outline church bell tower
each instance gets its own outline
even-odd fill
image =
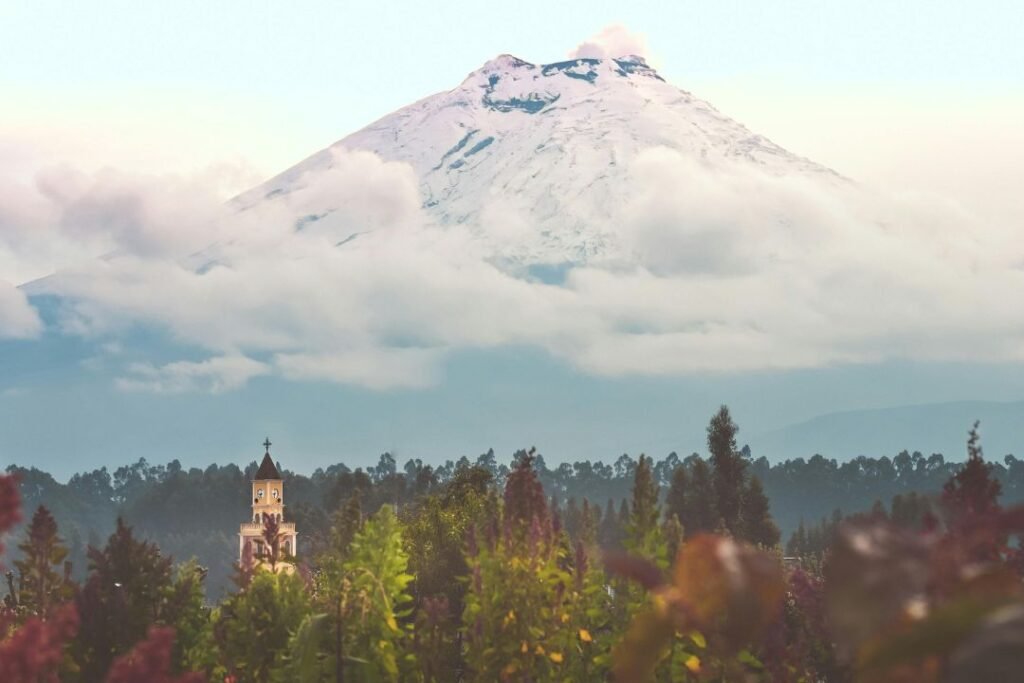
[[[253,559],[258,563],[265,564],[270,552],[267,542],[267,523],[276,523],[278,527],[279,551],[278,567],[294,568],[293,560],[297,553],[297,534],[294,523],[284,523],[284,495],[283,480],[269,452],[271,444],[268,438],[264,443],[265,453],[251,485],[251,521],[240,524],[239,541],[239,556],[240,562],[244,557],[246,545],[250,545]]]

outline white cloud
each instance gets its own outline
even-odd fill
[[[439,349],[409,348],[367,348],[358,350],[342,351],[326,354],[281,354],[275,357],[275,364],[284,376],[290,379],[309,380],[327,380],[340,383],[357,385],[376,390],[385,390],[403,388],[420,388],[432,385],[436,382],[439,361],[443,356],[443,351]]]
[[[42,323],[36,311],[28,302],[23,292],[6,282],[0,279],[0,339],[21,339],[34,338],[42,332]]]
[[[121,389],[158,392],[229,391],[256,376],[274,374],[295,380],[324,380],[383,390],[424,387],[438,381],[445,358],[461,349],[522,345],[541,348],[587,372],[612,375],[723,372],[870,362],[899,357],[944,360],[1024,360],[1024,321],[1016,307],[1024,288],[1024,248],[1006,239],[1004,233],[943,202],[886,198],[846,182],[772,176],[745,163],[708,165],[673,151],[653,147],[630,161],[631,184],[637,188],[613,218],[621,257],[576,267],[560,287],[522,280],[496,266],[486,245],[458,226],[441,229],[426,224],[411,168],[361,152],[336,151],[327,172],[298,182],[299,190],[239,210],[217,204],[185,180],[175,189],[149,187],[160,179],[103,179],[59,174],[49,179],[38,215],[58,218],[40,226],[55,241],[81,242],[83,224],[119,247],[116,256],[84,261],[37,285],[74,303],[62,325],[65,331],[117,342],[119,331],[135,324],[161,326],[186,345],[208,350],[209,360],[131,366],[119,381]],[[482,231],[496,230],[496,247],[535,237],[505,200],[484,211]],[[95,217],[113,216],[113,229]],[[197,241],[207,248],[188,256]]]
[[[170,394],[197,391],[218,393],[239,388],[252,378],[270,373],[270,369],[267,365],[239,355],[216,357],[197,362],[179,361],[157,366],[146,364],[134,364],[128,367],[129,376],[117,379],[117,387],[125,391],[139,391]]]
[[[646,37],[639,33],[629,31],[626,27],[620,24],[612,24],[604,28],[596,34],[580,44],[569,53],[569,58],[616,58],[633,55],[646,58],[650,57]]]

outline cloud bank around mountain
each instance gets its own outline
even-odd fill
[[[0,193],[0,259],[62,259],[58,273],[26,287],[25,292],[63,297],[59,332],[114,343],[134,326],[160,329],[191,352],[180,360],[125,363],[117,384],[122,390],[165,393],[230,391],[259,376],[343,383],[381,391],[422,388],[442,379],[446,357],[461,350],[523,345],[542,349],[585,372],[606,375],[648,375],[738,372],[877,362],[895,358],[983,362],[1024,360],[1024,318],[1018,311],[1024,288],[1024,249],[1009,230],[981,223],[942,200],[902,201],[841,183],[826,192],[806,179],[772,177],[748,166],[710,168],[667,148],[641,151],[629,169],[638,191],[617,211],[619,257],[572,267],[561,284],[546,284],[502,268],[500,258],[463,226],[440,228],[427,223],[412,168],[366,152],[336,151],[332,169],[291,194],[247,207],[223,202],[205,179],[120,176],[110,171],[88,176],[66,169],[45,171],[32,185]],[[20,289],[0,285],[0,334],[22,338],[38,335],[42,325]],[[482,220],[507,241],[525,232],[513,209],[497,199]],[[339,210],[323,215],[324,196]]]

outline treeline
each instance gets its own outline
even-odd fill
[[[753,466],[736,444],[736,427],[724,406],[708,424],[708,458],[675,467],[664,493],[653,461],[642,455],[635,464],[624,508],[578,503],[572,530],[569,510],[544,488],[535,452],[520,453],[500,480],[486,464],[458,463],[443,481],[431,470],[339,473],[329,490],[335,511],[322,521],[318,538],[297,562],[283,551],[276,518],[264,517],[262,554],[254,559],[251,546],[231,569],[231,590],[213,605],[203,597],[208,570],[193,560],[176,565],[161,547],[143,539],[120,519],[108,538],[88,548],[86,572],[77,580],[68,561],[70,549],[50,510],[40,505],[30,517],[0,610],[0,680],[93,682],[236,683],[355,681],[806,681],[954,681],[1013,680],[1024,665],[1024,507],[1004,509],[995,467],[984,461],[976,429],[969,437],[967,462],[941,485],[937,497],[901,496],[858,515],[827,517],[819,534],[801,526],[788,543],[795,556],[783,558],[777,529]],[[0,477],[0,534],[14,527],[22,511],[17,476]],[[309,526],[323,510],[306,504]]]
[[[97,546],[113,531],[116,518],[121,517],[142,537],[154,542],[175,558],[195,557],[209,570],[208,587],[212,598],[226,590],[237,545],[237,526],[250,515],[246,491],[258,464],[254,460],[244,470],[233,464],[184,469],[178,461],[153,466],[144,459],[111,471],[103,468],[75,475],[65,484],[40,469],[10,466],[6,472],[18,475],[25,504],[30,509],[45,503],[63,530],[76,579],[84,576],[87,546]],[[861,457],[841,463],[818,455],[773,464],[744,446],[735,451],[741,463],[762,489],[783,539],[788,540],[804,523],[806,534],[823,519],[871,510],[880,501],[887,504],[897,495],[937,496],[942,486],[961,466],[961,461],[948,461],[940,454],[900,453],[894,457]],[[490,474],[495,486],[502,486],[516,464],[526,455],[526,450],[515,453],[508,464],[500,463],[493,451],[433,466],[413,458],[400,465],[388,452],[380,456],[376,466],[352,469],[342,463],[304,475],[281,468],[288,493],[287,515],[299,525],[300,552],[315,551],[325,540],[332,515],[358,490],[365,513],[371,513],[387,502],[400,511],[426,493],[436,492],[451,482],[457,473],[474,465]],[[603,544],[621,539],[628,515],[628,500],[639,459],[624,454],[612,463],[581,461],[549,467],[542,454],[534,454],[534,468],[547,495],[563,512],[566,525],[574,530],[584,503],[597,519]],[[710,450],[706,455],[694,454],[681,458],[675,452],[652,463],[651,473],[662,503],[674,507],[683,526],[714,530],[720,522],[709,473],[715,455]],[[1024,501],[1024,462],[1009,454],[992,465],[993,476],[1001,483],[1006,502]],[[689,511],[669,499],[675,477],[689,490]],[[726,501],[727,528],[734,503]]]

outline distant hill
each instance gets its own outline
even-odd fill
[[[949,459],[958,460],[964,456],[967,432],[975,420],[980,420],[983,447],[988,458],[994,461],[1009,453],[1020,455],[1024,452],[1024,401],[1009,402],[962,401],[831,413],[773,431],[751,436],[750,443],[756,455],[765,455],[774,461],[787,458],[808,457],[817,453],[842,460],[862,455],[893,455],[903,450],[920,451],[925,454],[942,453]]]

